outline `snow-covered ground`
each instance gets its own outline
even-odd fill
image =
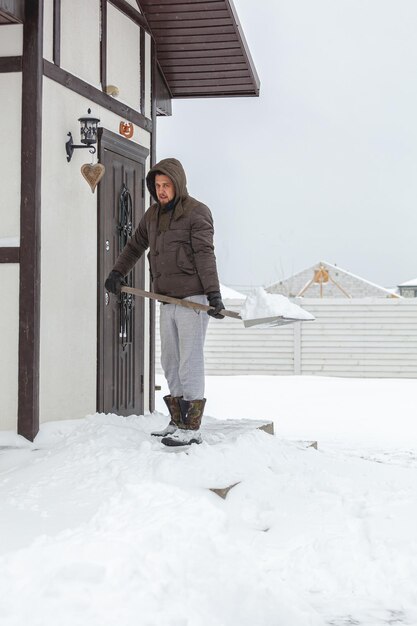
[[[204,443],[185,452],[166,449],[148,433],[166,422],[162,393],[158,394],[158,412],[151,416],[122,418],[110,415],[93,415],[81,420],[44,424],[33,445],[11,433],[0,433],[0,626],[348,626],[417,625],[417,452],[416,382],[412,380],[370,380],[300,377],[208,377]],[[247,419],[274,420],[275,437],[253,428]],[[236,484],[224,500],[209,489]],[[306,446],[317,439],[318,450]]]

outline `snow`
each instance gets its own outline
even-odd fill
[[[244,300],[246,296],[243,294],[233,289],[232,288],[222,284],[220,288],[221,293],[224,300],[228,299],[229,300]]]
[[[272,294],[268,293],[261,287],[253,291],[246,299],[244,303],[240,314],[243,320],[248,320],[261,319],[275,317],[281,317],[289,319],[302,320],[315,320],[314,316],[294,303],[290,302],[285,296],[278,294]]]
[[[207,409],[202,446],[171,452],[150,436],[150,431],[166,424],[163,398],[166,388],[163,378],[156,381],[164,387],[157,397],[157,413],[141,416],[90,415],[84,419],[45,423],[33,444],[12,433],[0,433],[0,625],[5,626],[146,626],[380,626],[390,624],[417,625],[417,538],[415,530],[417,515],[417,428],[414,379],[370,380],[311,377],[238,377],[207,377]],[[255,429],[248,418],[275,421],[275,437]],[[235,485],[223,501],[209,489]],[[318,450],[306,446],[317,439]]]
[[[413,286],[417,286],[417,278],[410,280],[402,283],[398,286],[400,287]]]

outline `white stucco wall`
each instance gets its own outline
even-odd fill
[[[42,198],[41,299],[41,344],[40,407],[41,421],[82,417],[96,410],[96,361],[97,327],[96,277],[97,263],[97,193],[93,194],[80,172],[81,165],[92,160],[88,150],[75,150],[71,162],[67,164],[64,146],[68,130],[72,132],[75,143],[79,143],[79,128],[78,117],[90,106],[101,120],[100,125],[114,132],[118,132],[120,117],[100,108],[80,96],[49,79],[44,78],[43,119],[54,119],[53,129],[43,124]],[[149,148],[150,135],[136,128],[134,139]],[[145,322],[146,358],[148,354],[148,333],[149,325],[148,317]],[[149,397],[145,388],[145,403]]]
[[[79,135],[77,118],[90,104],[78,95],[45,78],[43,96],[43,121],[42,197],[41,288],[40,409],[41,421],[80,417],[95,410],[96,312],[96,258],[97,252],[96,231],[97,200],[80,174],[80,165],[91,160],[88,151],[75,151],[71,163],[67,163],[64,145],[66,140],[66,133],[71,129],[78,144]],[[52,129],[44,120],[54,120]]]
[[[49,61],[53,63],[53,14],[54,16],[53,7],[53,0],[44,0],[44,29],[43,52],[43,57]]]
[[[145,57],[146,61],[145,70],[145,117],[151,118],[151,37],[145,32]]]
[[[2,25],[0,33],[0,56],[18,56],[22,55],[23,45],[23,25]]]
[[[1,339],[0,360],[0,430],[17,430],[18,373],[18,350],[19,308],[19,264],[0,264],[0,283],[3,295],[0,299],[0,335]]]
[[[107,85],[116,85],[119,89],[119,95],[117,99],[127,104],[136,110],[140,110],[140,76],[138,69],[137,61],[140,57],[140,30],[138,26],[124,14],[110,4],[108,4],[107,15]],[[131,61],[136,60],[136,65]]]
[[[61,0],[61,67],[96,87],[100,86],[100,7],[99,0]]]
[[[20,237],[20,213],[21,153],[21,92],[22,86],[21,73],[0,73],[0,93],[3,94],[0,121],[0,170],[1,174],[0,197],[0,238],[9,237]]]

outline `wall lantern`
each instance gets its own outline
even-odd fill
[[[80,125],[81,145],[74,145],[71,131],[67,134],[69,138],[65,145],[66,146],[67,160],[70,163],[74,149],[83,148],[89,148],[92,155],[96,152],[95,144],[97,143],[97,132],[100,119],[91,115],[91,108],[88,109],[88,114],[79,118]]]

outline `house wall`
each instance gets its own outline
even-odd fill
[[[1,339],[0,362],[0,429],[15,430],[17,421],[18,362],[18,331],[19,309],[19,264],[0,264],[0,282],[3,294],[0,300],[0,333]]]
[[[140,55],[140,30],[136,24],[117,9],[109,4],[107,10],[107,85],[116,85],[119,89],[119,95],[117,99],[133,106],[136,110],[140,110],[140,73],[137,66]],[[127,49],[129,53],[128,59],[126,53]]]
[[[0,57],[5,56],[18,56],[22,55],[23,45],[23,26],[19,24],[1,25],[0,50]]]
[[[96,411],[97,302],[96,297],[97,271],[97,193],[93,194],[80,172],[81,164],[92,161],[88,150],[75,150],[71,162],[67,164],[64,146],[67,132],[71,131],[77,144],[79,135],[78,117],[90,106],[100,119],[100,125],[116,133],[121,118],[45,77],[43,99],[43,152],[42,171],[41,330],[40,379],[40,409],[41,421],[81,417]],[[150,147],[150,134],[135,127],[134,140],[146,147]],[[144,348],[149,352],[149,330],[148,307],[146,310]],[[53,130],[44,120],[53,120]],[[145,402],[149,391],[145,388]]]
[[[61,0],[61,68],[75,75],[94,86],[100,88],[100,5],[99,0]]]
[[[43,19],[44,23],[43,52],[43,56],[47,61],[53,62],[53,20],[54,12],[53,8],[54,0],[44,0],[44,8]]]
[[[0,169],[2,173],[0,197],[0,247],[18,246],[20,237],[20,181],[21,161],[20,157],[21,143],[21,92],[22,86],[21,73],[0,73],[0,92],[3,96],[2,101],[2,114],[0,118],[0,157]],[[0,429],[16,429],[17,417],[18,363],[19,307],[19,265],[0,263],[0,280],[3,296],[0,300],[0,334],[1,338],[0,361]],[[22,55],[23,29],[21,25],[2,25],[0,33],[0,56],[18,56]]]
[[[20,199],[21,147],[21,96],[22,84],[21,73],[0,73],[0,93],[6,95],[2,100],[2,114],[0,118],[0,140],[2,148],[0,154],[1,187],[0,200],[0,239],[6,237],[20,237]]]
[[[242,322],[228,318],[210,321],[207,334],[205,354],[206,370],[207,375],[240,375],[244,374],[271,375],[289,375],[294,374],[373,378],[417,378],[417,301],[402,299],[385,300],[380,298],[348,299],[305,299],[295,300],[316,317],[314,322],[297,323],[272,329],[244,328]],[[156,363],[157,373],[161,373],[159,332],[157,328]],[[228,309],[239,310],[243,302],[231,301],[225,303]]]
[[[79,127],[78,118],[90,109],[100,120],[100,126],[118,134],[121,119],[116,115],[47,78],[44,78],[43,107],[42,250],[40,392],[40,409],[41,421],[79,417],[95,412],[96,396],[97,303],[96,299],[97,267],[97,195],[93,194],[80,172],[81,164],[92,161],[88,150],[75,150],[71,162],[67,164],[64,146],[67,133],[71,131],[75,143],[79,143]],[[100,89],[100,4],[98,0],[61,0],[61,67]],[[140,105],[140,31],[136,24],[108,3],[107,28],[107,83],[119,87],[119,100],[138,110]],[[53,0],[46,0],[44,38],[45,58],[52,60]],[[135,126],[132,141],[150,149],[151,134]],[[145,345],[145,354],[149,355],[149,307],[145,307]],[[150,114],[150,54],[147,59],[146,98]],[[146,358],[144,396],[146,409],[148,400],[149,363]],[[74,32],[82,45],[74,46]],[[47,120],[53,120],[53,129],[48,125]]]

